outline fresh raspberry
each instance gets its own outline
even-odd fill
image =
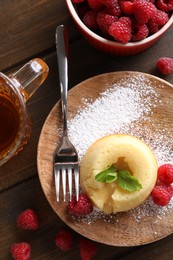
[[[129,15],[133,14],[134,10],[133,12],[133,2],[129,1],[121,1],[120,4],[121,10],[123,14]]]
[[[116,22],[115,22],[110,26],[109,30],[109,34],[114,37],[114,39],[118,41],[118,42],[125,43],[129,42],[131,38],[131,29],[130,18],[126,17],[122,17]],[[125,19],[126,18],[128,19]]]
[[[22,243],[16,243],[11,246],[10,250],[12,257],[16,260],[29,260],[31,255],[31,249],[29,244],[25,242],[20,242]]]
[[[173,183],[173,165],[171,164],[165,164],[161,165],[158,169],[158,180],[166,184],[167,185],[171,185],[169,184]]]
[[[104,4],[107,8],[106,9],[107,11],[106,12],[111,15],[116,16],[120,16],[121,14],[121,10],[120,5],[118,0],[100,0],[100,2]]]
[[[148,28],[150,33],[153,34],[159,31],[161,27],[161,26],[158,25],[153,19],[149,19],[148,24],[147,22]]]
[[[168,14],[166,12],[159,10],[158,9],[154,16],[151,17],[148,22],[148,26],[149,30],[151,33],[155,33],[160,30],[161,27],[165,24],[166,24],[169,19]]]
[[[157,4],[158,9],[159,9],[163,11],[168,12],[173,10],[173,0],[158,0],[156,4]]]
[[[109,8],[112,8],[116,6],[114,5],[116,5],[118,1],[116,0],[100,0],[100,2],[104,5]]]
[[[72,0],[72,3],[78,4],[84,2],[86,0]]]
[[[74,197],[73,197],[71,202],[68,203],[68,209],[70,214],[72,215],[79,216],[83,216],[89,214],[93,211],[93,206],[89,198],[84,194],[79,194],[79,198],[77,202],[75,195]]]
[[[93,10],[89,10],[91,11],[86,12],[84,16],[83,17],[83,21],[86,26],[90,29],[92,30],[96,30],[98,27],[96,20],[97,14],[97,12]]]
[[[143,0],[137,0],[139,1],[135,1],[133,5],[134,15],[138,22],[142,24],[143,24],[147,23],[150,18],[154,15],[157,10],[157,9],[154,4],[153,4],[150,2]]]
[[[152,200],[153,198],[154,203],[160,206],[165,206],[169,203],[171,199],[173,194],[173,190],[172,187],[164,184],[162,184],[155,186],[156,187],[152,190],[151,194]]]
[[[148,26],[146,24],[140,25],[142,24],[136,24],[134,28],[133,27],[132,40],[134,42],[139,41],[144,39],[148,36],[149,32]]]
[[[115,6],[117,7],[111,8],[106,8],[106,12],[111,15],[119,17],[121,16],[121,10],[119,5]]]
[[[80,255],[82,260],[90,260],[92,257],[96,255],[98,251],[98,247],[97,247],[96,243],[90,240],[85,238],[81,238],[79,242]]]
[[[88,1],[88,5],[89,5],[91,9],[96,10],[101,10],[102,9],[104,5],[98,0],[86,0]]]
[[[19,215],[17,219],[17,226],[25,230],[35,230],[39,228],[39,222],[38,217],[34,210],[30,209],[28,209],[26,210]]]
[[[165,75],[171,74],[173,71],[173,58],[165,57],[163,57],[159,59],[158,60],[156,64],[156,66],[161,73]]]
[[[85,12],[86,14],[89,10],[90,12],[90,9],[88,5],[79,5],[75,8],[77,8],[78,15],[81,19],[82,21],[84,14],[85,16]]]
[[[108,34],[108,32],[110,25],[114,22],[118,20],[119,19],[115,16],[110,15],[108,14],[103,10],[104,11],[100,11],[97,16],[97,23],[99,28],[104,34]]]
[[[61,230],[56,234],[55,238],[55,242],[56,246],[60,248],[63,251],[67,251],[71,249],[73,242],[73,238],[71,233],[67,230],[61,229],[63,230]]]
[[[129,17],[123,16],[125,17],[120,17],[119,20],[121,22],[125,25],[131,30],[132,28],[132,21],[130,17]]]
[[[162,25],[162,26],[166,24],[169,19],[169,17],[167,13],[163,11],[159,10],[157,10],[157,11],[153,17],[152,19],[154,19],[157,24]]]

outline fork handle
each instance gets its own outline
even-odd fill
[[[56,29],[56,46],[58,63],[59,77],[60,82],[61,100],[62,108],[63,128],[63,136],[67,136],[67,100],[68,80],[68,33],[67,28],[63,25],[59,25]]]

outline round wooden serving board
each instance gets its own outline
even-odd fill
[[[141,245],[153,242],[173,233],[173,206],[168,207],[163,213],[160,213],[161,209],[159,207],[159,215],[150,214],[146,215],[139,211],[131,211],[122,213],[118,213],[111,216],[104,216],[93,219],[86,218],[83,220],[74,218],[67,213],[67,203],[62,202],[56,203],[54,176],[53,171],[53,158],[55,150],[61,138],[61,134],[59,130],[62,126],[61,115],[61,105],[59,101],[52,110],[46,120],[41,133],[38,146],[38,158],[37,156],[38,171],[41,184],[46,197],[51,206],[57,214],[66,224],[77,232],[92,240],[106,244],[116,246],[132,246]],[[92,100],[92,102],[98,98],[100,94],[117,82],[124,78],[129,77],[133,78],[142,75],[154,85],[155,90],[160,96],[162,103],[151,114],[151,121],[154,117],[156,123],[158,122],[157,128],[164,128],[166,123],[166,128],[169,129],[169,136],[172,136],[173,132],[173,89],[172,85],[165,81],[151,75],[138,72],[127,72],[116,72],[99,75],[85,81],[72,88],[68,93],[68,118],[69,120],[77,114],[79,108],[84,108],[86,105],[84,100]],[[164,126],[162,123],[162,118],[167,118],[164,121]]]

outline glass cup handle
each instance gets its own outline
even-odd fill
[[[48,75],[49,69],[47,65],[42,59],[36,58],[27,63],[15,73],[11,75],[10,74],[10,78],[13,83],[20,91],[23,94],[25,102],[29,99],[44,81]]]

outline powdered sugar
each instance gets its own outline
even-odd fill
[[[151,82],[142,76],[138,77],[130,78],[121,81],[110,88],[110,87],[104,92],[100,94],[100,97],[91,103],[87,103],[87,100],[83,100],[87,107],[81,111],[80,109],[75,117],[69,121],[69,136],[72,142],[76,147],[78,151],[80,160],[81,159],[90,145],[99,138],[109,134],[116,133],[129,133],[129,127],[132,123],[142,119],[143,121],[147,120],[147,115],[151,114],[151,107],[155,107],[158,102],[158,94],[156,93],[151,85]]]
[[[118,133],[124,133],[133,135],[139,138],[148,144],[154,152],[160,166],[162,163],[173,163],[173,150],[171,138],[172,134],[165,123],[164,126],[164,119],[162,115],[163,125],[161,125],[157,118],[152,114],[157,113],[158,108],[162,103],[160,95],[155,86],[147,77],[142,75],[132,77],[128,76],[112,86],[108,86],[107,90],[99,95],[101,96],[94,101],[83,99],[83,103],[85,104],[85,108],[81,109],[79,108],[77,113],[74,118],[71,119],[68,124],[69,138],[75,146],[78,152],[80,161],[89,147],[89,146],[98,139],[109,134]],[[144,204],[130,212],[138,222],[143,217],[153,214],[159,217],[166,212],[168,208],[173,207],[173,200],[167,207],[161,208],[157,206],[149,199]],[[87,220],[90,224],[95,218],[102,218],[105,220],[110,221],[111,216],[107,216],[95,209],[94,211]]]

